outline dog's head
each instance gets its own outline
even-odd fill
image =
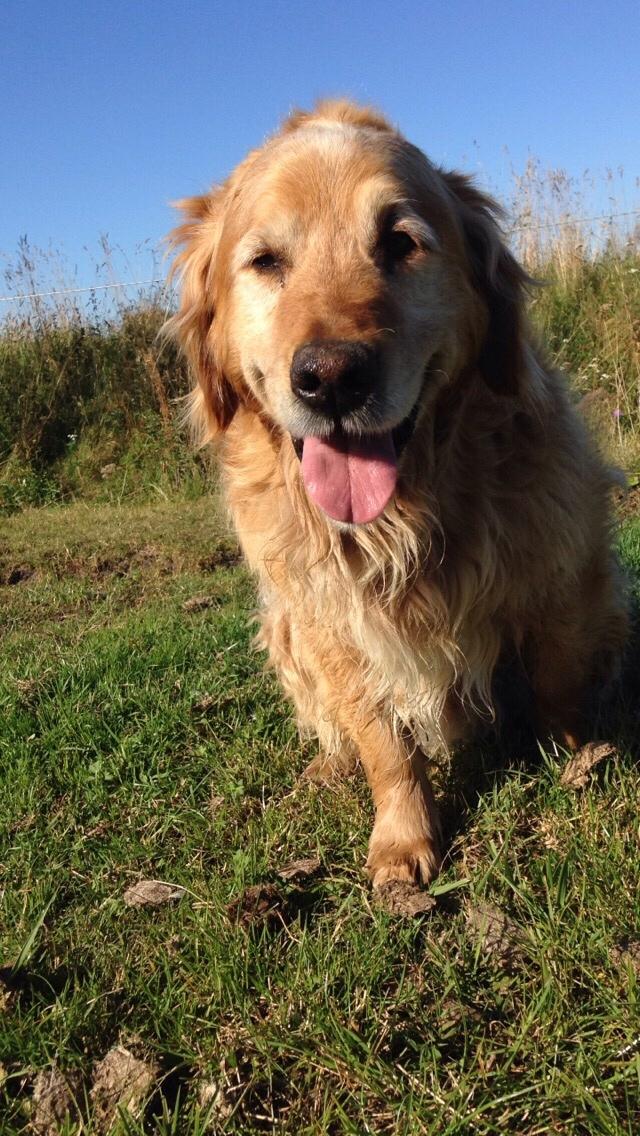
[[[418,418],[427,414],[441,386],[465,373],[482,376],[493,392],[515,395],[521,375],[521,296],[526,277],[502,243],[494,204],[462,176],[437,169],[375,113],[344,102],[322,103],[312,114],[295,113],[276,137],[248,157],[221,188],[181,203],[186,220],[172,235],[182,280],[181,304],[173,325],[185,347],[198,380],[197,411],[205,415],[209,437],[226,430],[240,404],[249,405],[291,439],[301,459],[301,472],[309,497],[329,516],[342,523],[365,523],[379,516],[395,492],[398,466]]]

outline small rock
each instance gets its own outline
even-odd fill
[[[155,880],[142,880],[127,889],[124,893],[123,898],[126,905],[131,906],[158,906],[166,903],[178,901],[185,895],[185,889],[179,886]]]
[[[560,784],[566,788],[575,789],[581,789],[587,785],[591,770],[605,759],[618,756],[618,750],[610,742],[590,742],[580,748],[573,757],[565,766],[560,779]]]
[[[392,880],[373,888],[373,894],[379,906],[390,913],[396,915],[415,918],[431,912],[436,906],[436,899],[414,884],[407,881]]]

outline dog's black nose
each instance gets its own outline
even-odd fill
[[[377,375],[377,355],[372,345],[355,341],[319,340],[302,345],[294,354],[291,367],[291,384],[293,392],[309,407],[335,417],[356,409],[363,404],[376,383]]]

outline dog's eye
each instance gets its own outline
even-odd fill
[[[391,273],[409,259],[421,246],[418,242],[406,229],[399,227],[394,220],[390,220],[384,227],[380,235],[377,253],[377,257],[383,268],[387,273]]]
[[[404,260],[418,247],[415,240],[406,231],[399,229],[393,229],[387,235],[384,242],[386,255],[391,262],[398,262]]]
[[[281,263],[273,253],[265,252],[251,260],[251,267],[261,273],[269,273],[281,270]]]

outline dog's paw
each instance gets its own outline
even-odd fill
[[[366,867],[374,888],[378,888],[392,881],[401,881],[421,885],[427,885],[438,875],[441,864],[441,855],[436,841],[428,838],[422,838],[411,843],[392,842],[384,843],[377,839],[375,830],[371,839]]]
[[[328,755],[321,751],[307,766],[301,775],[301,780],[320,785],[331,785],[345,777],[351,776],[355,771],[357,764],[357,759],[345,748],[339,752]]]

